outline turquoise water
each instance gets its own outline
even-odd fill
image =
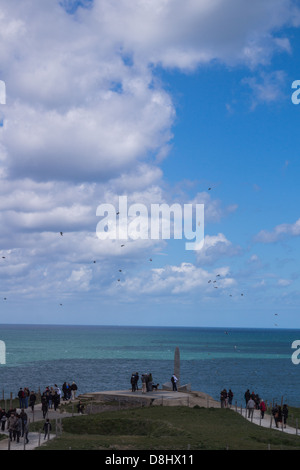
[[[126,389],[130,387],[130,376],[133,371],[143,372],[151,372],[155,381],[161,384],[168,381],[173,371],[174,351],[176,346],[180,347],[181,367],[181,383],[192,383],[192,389],[208,393],[218,400],[220,389],[231,388],[234,393],[234,399],[240,404],[243,400],[244,391],[248,388],[267,400],[273,399],[280,400],[282,395],[290,405],[300,406],[300,367],[293,364],[291,360],[292,350],[291,345],[294,340],[300,339],[300,330],[258,329],[183,328],[101,326],[1,325],[0,330],[0,339],[6,343],[6,365],[0,365],[0,391],[4,390],[6,397],[11,392],[16,393],[21,386],[36,389],[61,383],[77,381],[80,393],[102,390]]]

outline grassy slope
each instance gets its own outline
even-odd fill
[[[228,448],[232,450],[267,450],[269,444],[272,450],[300,449],[300,436],[294,436],[254,425],[232,411],[224,409],[213,409],[178,407],[149,407],[127,410],[109,411],[95,415],[83,416],[63,419],[63,436],[49,442],[44,449],[51,450],[61,449],[88,450],[104,449],[127,450],[222,450]],[[39,429],[40,423],[34,423],[35,429]]]

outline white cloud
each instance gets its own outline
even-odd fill
[[[295,223],[291,224],[286,223],[278,225],[271,231],[262,230],[256,235],[255,240],[256,242],[265,243],[273,243],[281,240],[287,237],[294,237],[300,235],[300,218]]]
[[[249,85],[253,92],[252,97],[252,109],[255,109],[256,106],[261,103],[270,103],[278,101],[280,99],[285,98],[283,91],[283,87],[285,86],[286,82],[286,72],[279,70],[267,73],[265,72],[261,72],[259,77],[250,77],[243,79],[242,83]]]
[[[6,104],[1,111],[4,116],[4,126],[0,125],[0,200],[1,248],[6,264],[1,264],[2,289],[32,296],[95,289],[95,283],[108,286],[113,282],[117,260],[137,266],[147,251],[161,249],[162,241],[145,240],[127,244],[125,252],[113,240],[100,243],[96,236],[96,207],[103,202],[116,202],[119,193],[128,193],[131,201],[145,204],[170,202],[170,194],[165,188],[160,163],[170,152],[176,112],[172,97],[157,78],[156,67],[177,68],[185,72],[205,64],[217,62],[228,65],[242,64],[251,67],[269,62],[275,52],[290,52],[290,42],[278,32],[283,25],[300,25],[298,8],[289,0],[185,0],[94,0],[88,9],[78,9],[76,15],[69,14],[55,0],[2,0],[0,7],[0,51],[1,77],[6,83]],[[183,294],[207,288],[208,271],[187,263],[151,271],[143,276],[128,276],[124,282],[126,292],[169,293]],[[211,264],[222,257],[235,255],[240,251],[222,234],[205,237],[206,246],[197,254],[198,262]],[[236,209],[236,205],[226,207],[206,193],[198,193],[192,202],[205,204],[205,222],[217,222]],[[223,285],[234,283],[224,267]],[[256,79],[250,84],[266,99]],[[71,12],[75,2],[64,0],[64,6]],[[92,259],[98,262],[91,268]]]
[[[158,268],[143,272],[139,276],[127,277],[122,284],[123,295],[127,295],[137,297],[141,295],[152,295],[166,297],[174,295],[177,296],[195,293],[201,293],[209,297],[215,294],[211,284],[207,283],[211,278],[216,276],[215,271],[210,272],[194,265],[191,263],[182,263],[179,265],[169,265],[162,268]],[[218,273],[221,273],[222,279],[217,281],[220,291],[235,285],[235,280],[229,276],[229,269],[225,267],[218,269]]]
[[[0,34],[1,40],[0,63],[4,71],[8,97],[5,113],[5,127],[1,130],[2,154],[5,169],[14,177],[32,177],[38,180],[52,179],[71,180],[107,179],[134,168],[137,162],[155,154],[159,157],[168,153],[175,113],[171,98],[156,79],[151,67],[160,64],[164,67],[174,67],[186,70],[215,60],[228,64],[244,63],[251,65],[266,62],[275,51],[289,50],[288,38],[275,35],[279,28],[297,22],[299,12],[290,0],[255,0],[250,3],[246,0],[188,0],[184,2],[180,0],[124,1],[93,0],[91,8],[80,8],[75,16],[67,13],[57,2],[46,0],[42,2],[32,1],[2,0],[0,10]],[[275,94],[269,89],[268,99]]]
[[[212,236],[206,234],[204,241],[204,245],[202,249],[196,252],[197,262],[203,265],[208,265],[212,264],[218,260],[223,257],[230,257],[235,256],[241,253],[241,249],[239,246],[235,246],[228,240],[224,234],[218,232],[218,235]]]

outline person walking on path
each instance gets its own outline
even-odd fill
[[[8,419],[7,423],[7,427],[9,434],[10,442],[14,438],[15,441],[15,436],[14,431],[15,433],[15,427],[17,420],[17,418],[14,413],[11,413]]]
[[[229,407],[231,407],[234,394],[233,393],[231,389],[229,389],[228,394],[228,401]]]
[[[37,398],[34,392],[35,391],[31,391],[29,398],[29,405],[32,411],[33,412],[34,412],[34,408]]]
[[[22,428],[22,419],[20,415],[18,415],[16,420],[15,422],[13,434],[14,438],[14,440],[17,439],[17,443],[21,442],[20,441],[21,434]]]
[[[264,417],[264,414],[266,410],[266,405],[263,399],[262,398],[259,406],[259,407],[261,414],[261,419],[265,418]]]
[[[50,434],[52,427],[49,419],[46,419],[46,420],[43,427],[44,433],[44,441],[48,435],[50,438]]]
[[[220,398],[221,408],[222,408],[226,407],[227,393],[226,389],[223,389],[220,394]]]
[[[249,400],[251,395],[249,390],[248,388],[244,395],[246,404],[246,408],[247,406],[247,404]]]
[[[25,443],[28,444],[29,442],[28,436],[29,432],[29,430],[28,421],[26,421],[24,425],[24,435]]]
[[[48,404],[47,400],[45,396],[42,396],[42,406],[43,418],[45,419],[46,416],[48,411]]]
[[[277,428],[279,427],[278,425],[279,423],[282,424],[282,411],[281,406],[278,406],[278,409],[276,414],[275,415],[275,423]]]
[[[253,418],[254,409],[255,407],[255,403],[253,399],[251,398],[250,398],[247,403],[246,409],[247,407],[248,411],[248,418]]]
[[[286,428],[287,421],[288,415],[288,408],[287,404],[284,404],[283,407],[282,412],[284,423],[284,428]]]

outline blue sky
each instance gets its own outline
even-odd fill
[[[292,81],[299,79],[300,13],[297,3],[290,0],[217,0],[188,0],[184,4],[178,0],[126,1],[31,1],[3,0],[0,7],[0,79],[6,83],[6,105],[0,105],[0,227],[0,323],[48,323],[300,328],[299,216],[299,138],[300,107],[291,103]],[[205,224],[204,248],[198,251],[186,251],[185,240],[129,240],[121,250],[119,242],[100,241],[96,235],[96,208],[103,203],[117,204],[120,195],[126,195],[131,204],[204,204]]]

